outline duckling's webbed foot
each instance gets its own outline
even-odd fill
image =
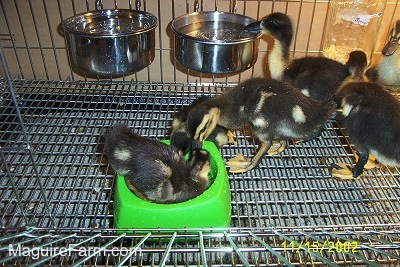
[[[271,147],[268,149],[267,154],[270,155],[276,155],[280,153],[285,150],[286,146],[286,141],[282,140],[278,140],[280,141],[273,141]]]
[[[229,172],[232,173],[241,173],[246,172],[254,168],[258,165],[262,158],[267,152],[269,147],[271,146],[264,144],[265,143],[261,144],[259,149],[255,156],[252,158],[247,158],[240,154],[228,161],[227,164],[230,167]]]
[[[364,164],[364,169],[371,170],[369,169],[379,168],[380,164],[379,163],[373,155],[369,155],[368,159],[365,165]],[[356,153],[355,156],[356,162],[360,161],[359,160],[359,153]]]
[[[351,167],[344,163],[332,163],[331,166],[332,168],[331,173],[332,177],[337,178],[343,180],[350,180],[354,179],[353,174]]]
[[[355,179],[359,177],[359,176],[363,174],[364,168],[366,169],[370,169],[375,168],[379,166],[376,162],[374,157],[370,157],[368,153],[364,152],[359,152],[359,155],[356,154],[356,161],[357,161],[356,165],[352,168],[344,163],[334,163],[330,166],[332,166],[332,176],[341,179],[346,180]]]
[[[249,166],[251,162],[251,158],[247,158],[242,155],[243,154],[238,154],[238,155],[231,159],[227,161],[227,165],[229,166],[229,172],[234,173],[238,173],[245,172],[242,170],[244,170]]]
[[[362,152],[360,152],[358,158],[356,165],[352,168],[344,163],[333,163],[332,166],[332,176],[343,180],[349,180],[358,178],[364,171],[364,166],[366,166],[369,157],[368,153]]]

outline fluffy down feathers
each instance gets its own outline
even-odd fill
[[[203,102],[190,111],[187,118],[187,127],[193,139],[201,141],[208,137],[217,125],[230,129],[234,129],[246,126],[250,126],[253,132],[261,143],[261,147],[249,166],[238,171],[246,171],[255,167],[271,146],[273,140],[308,139],[315,137],[322,128],[327,120],[332,117],[336,109],[334,101],[320,102],[304,95],[298,90],[287,83],[271,79],[263,78],[251,78],[220,95]]]
[[[306,95],[318,100],[327,100],[331,99],[337,89],[349,74],[346,66],[341,63],[331,59],[322,57],[306,57],[290,60],[289,51],[293,35],[293,28],[292,23],[288,15],[279,12],[275,12],[266,16],[259,21],[246,26],[245,30],[257,33],[261,33],[273,37],[275,41],[274,45],[268,57],[268,64],[270,73],[272,78],[286,81]]]
[[[123,124],[110,128],[106,135],[105,148],[105,153],[112,168],[118,173],[124,176],[128,187],[133,191],[142,195],[148,200],[159,203],[172,203],[186,201],[199,195],[208,188],[209,156],[208,152],[200,149],[192,150],[189,160],[185,160],[183,155],[175,148],[154,140],[140,136]]]
[[[400,103],[397,98],[383,87],[377,83],[369,82],[361,75],[364,71],[366,66],[366,55],[363,59],[359,50],[351,53],[349,61],[351,65],[355,66],[353,73],[354,77],[342,85],[335,96],[336,101],[340,104],[342,111],[344,127],[360,156],[352,172],[352,177],[357,177],[363,173],[363,169],[368,159],[370,153],[380,162],[387,165],[400,165]]]
[[[366,154],[368,159],[368,154],[372,154],[380,162],[387,165],[400,165],[400,104],[398,99],[378,84],[369,82],[353,82],[345,85],[338,93],[337,98],[341,99],[342,112],[344,119],[344,126],[346,131],[354,145],[361,155]],[[357,177],[362,173],[365,162],[359,160],[356,165],[353,171],[353,177]]]

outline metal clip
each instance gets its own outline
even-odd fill
[[[104,9],[103,2],[103,0],[96,0],[95,3],[95,8],[96,10],[100,10]],[[115,9],[118,9],[118,5],[117,0],[114,0]]]
[[[237,9],[237,0],[234,0],[230,1],[234,3],[233,4],[231,8],[231,13],[236,13]]]
[[[95,8],[96,10],[100,10],[103,9],[103,0],[96,0],[95,3]]]

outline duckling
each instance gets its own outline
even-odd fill
[[[343,87],[344,87],[345,84],[353,82],[365,81],[369,81],[369,80],[366,75],[367,61],[367,56],[365,52],[360,50],[355,50],[350,53],[347,61],[345,65],[348,70],[350,74],[343,82],[341,86],[338,89],[333,98],[337,104],[337,105],[340,109],[341,103],[340,94],[338,94],[339,89]]]
[[[365,75],[365,71],[367,67],[367,56],[364,51],[358,50],[357,50],[350,52],[348,61],[346,63],[346,67],[348,70],[350,74],[342,84],[340,87],[343,87],[344,84],[349,82],[356,81],[368,81],[367,77]]]
[[[227,91],[219,95],[204,101],[190,110],[187,119],[187,128],[193,140],[203,141],[212,133],[217,125],[230,129],[234,129],[249,126],[260,142],[259,150],[252,159],[238,159],[234,166],[230,168],[229,172],[246,172],[257,166],[272,144],[273,140],[310,139],[319,134],[325,123],[335,113],[336,107],[334,101],[318,101],[306,96],[289,84],[284,82],[266,78],[250,78]]]
[[[191,150],[198,147],[201,147],[201,142],[195,141],[192,140],[186,126],[187,116],[190,110],[202,102],[209,98],[207,96],[202,96],[193,101],[189,106],[184,107],[178,112],[174,116],[172,124],[171,144],[180,150],[184,154],[188,153]],[[211,141],[219,148],[227,144],[236,144],[233,133],[229,130],[225,128],[220,126],[216,126],[212,133],[207,137],[207,140]]]
[[[398,20],[392,30],[388,41],[382,50],[382,57],[376,66],[368,70],[367,73],[368,78],[381,84],[387,86],[388,89],[393,90],[400,90],[400,49],[398,49],[400,45],[400,20]]]
[[[293,28],[291,20],[286,14],[275,12],[266,16],[259,21],[249,24],[243,30],[268,35],[274,38],[275,43],[268,57],[268,62],[271,78],[286,81],[306,95],[318,100],[326,100],[331,99],[337,89],[349,74],[344,64],[328,58],[322,57],[306,57],[290,60],[289,51],[293,36]]]
[[[359,177],[363,172],[365,165],[368,161],[369,155],[372,154],[380,163],[392,166],[396,166],[400,165],[400,139],[399,135],[400,131],[400,103],[396,97],[379,84],[369,81],[364,77],[358,76],[364,71],[367,64],[367,59],[366,55],[362,56],[360,51],[350,53],[349,61],[353,61],[352,66],[359,66],[352,69],[352,78],[345,82],[338,90],[335,96],[335,100],[340,101],[340,106],[342,110],[343,121],[344,127],[351,141],[358,151],[359,157],[354,167],[350,172],[350,178],[340,169],[344,166],[333,165],[337,170],[333,174],[340,173],[338,177],[346,179],[355,178]]]
[[[111,128],[106,135],[105,148],[105,153],[110,164],[115,171],[125,177],[126,184],[130,190],[147,200],[157,203],[174,203],[186,201],[199,195],[207,189],[209,184],[208,174],[210,169],[209,154],[206,150],[198,149],[191,151],[190,158],[185,160],[184,155],[180,154],[176,148],[148,138],[139,135],[125,125],[118,125]]]

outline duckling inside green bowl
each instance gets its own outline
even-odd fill
[[[169,144],[169,140],[158,141],[139,136],[126,126],[118,126],[111,128],[106,137],[105,151],[110,164],[118,174],[116,182],[114,201],[114,222],[116,228],[200,228],[229,227],[230,221],[230,194],[228,178],[224,162],[218,150],[212,142],[204,142],[202,148],[193,150],[190,154],[185,157]]]

